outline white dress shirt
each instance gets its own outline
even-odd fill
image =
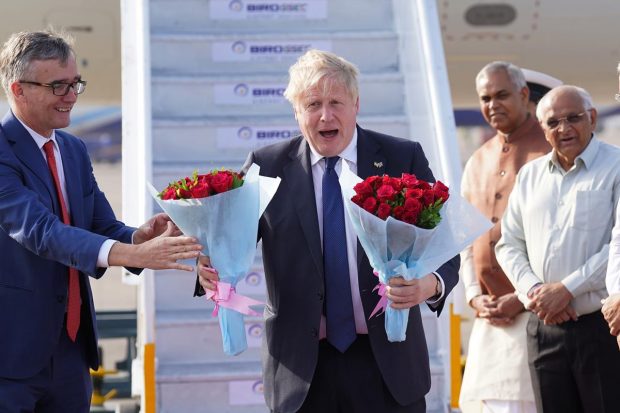
[[[45,137],[39,134],[28,126],[18,118],[17,118],[24,127],[29,133],[37,145],[46,163],[47,163],[47,158],[43,147],[50,139],[53,143],[53,149],[61,190],[65,205],[69,214],[70,214],[70,205],[66,187],[66,183],[62,158],[56,138],[55,131],[54,129],[50,137]],[[97,266],[101,268],[105,268],[109,267],[108,258],[111,248],[116,241],[108,238],[101,246],[98,255],[97,262]]]
[[[620,293],[620,202],[616,208],[615,217],[615,224],[612,231],[609,253],[609,260],[606,277],[606,285],[609,295]]]
[[[359,291],[357,261],[357,238],[347,213],[345,213],[345,228],[347,244],[347,254],[353,306],[356,330],[357,334],[368,334],[368,329]],[[311,152],[310,156],[318,222],[322,247],[323,233],[322,225],[323,221],[322,192],[322,181],[326,166],[325,158],[321,155],[309,144]],[[355,130],[351,141],[347,147],[338,155],[341,158],[335,166],[336,173],[340,175],[342,168],[342,161],[346,161],[350,169],[353,173],[357,173],[357,130]],[[433,305],[443,298],[445,288],[443,280],[439,274],[435,273],[439,278],[441,285],[441,293],[439,298],[427,301],[428,304]],[[326,319],[322,314],[319,334],[319,338],[326,338]],[[377,283],[380,281],[377,277]]]
[[[620,195],[620,148],[602,142],[593,137],[587,147],[576,159],[573,167],[566,171],[559,164],[555,151],[525,165],[519,173],[505,214],[502,220],[502,237],[496,247],[498,261],[519,292],[524,295],[537,283],[561,282],[573,296],[571,304],[578,315],[588,314],[601,309],[601,300],[607,296],[605,281],[611,233],[615,220],[614,210]]]

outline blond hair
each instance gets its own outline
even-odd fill
[[[318,85],[321,80],[326,78],[335,81],[344,86],[354,101],[359,97],[359,91],[357,77],[359,74],[357,67],[343,58],[332,53],[315,49],[310,49],[297,60],[289,69],[289,82],[284,93],[285,98],[296,108],[307,90]],[[324,87],[329,87],[328,82],[324,82]]]

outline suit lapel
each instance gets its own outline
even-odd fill
[[[15,116],[9,111],[2,121],[2,127],[8,140],[11,144],[15,156],[43,182],[48,192],[49,197],[52,199],[57,213],[60,211],[58,203],[55,189],[49,169],[41,151],[31,136]]]
[[[375,175],[382,175],[385,173],[386,165],[386,159],[380,150],[381,148],[372,135],[358,126],[357,129],[358,134],[357,147],[357,154],[358,160],[357,164],[358,174],[362,179]]]
[[[364,179],[370,176],[379,175],[384,175],[387,161],[380,150],[380,146],[373,137],[372,134],[357,126],[358,139],[357,140],[357,173],[360,178]],[[359,269],[361,262],[361,258],[365,254],[358,240],[357,263]]]
[[[284,177],[289,184],[292,191],[292,195],[294,206],[300,222],[304,236],[308,244],[311,256],[314,261],[322,281],[323,278],[323,260],[315,198],[310,159],[310,151],[307,142],[302,138],[297,149],[288,154],[291,160],[283,169]]]

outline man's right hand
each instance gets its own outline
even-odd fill
[[[604,304],[601,310],[605,318],[608,323],[610,330],[610,334],[616,336],[620,336],[620,293],[610,295],[606,300],[605,298]]]
[[[217,288],[216,284],[219,280],[219,276],[218,271],[211,267],[210,256],[201,255],[198,260],[198,280],[201,286],[206,290],[210,290],[215,291]]]
[[[175,269],[187,271],[194,271],[194,267],[178,263],[178,260],[192,259],[199,256],[202,246],[198,244],[198,240],[192,237],[184,236],[175,236],[178,230],[172,222],[168,221],[166,230],[160,235],[149,240],[136,245],[117,242],[113,245],[108,256],[108,262],[109,266],[119,266],[141,268],[147,268],[155,270],[170,269]]]
[[[518,300],[517,295],[513,293],[509,293],[498,297],[487,295],[482,295],[475,297],[471,300],[470,304],[476,311],[477,317],[484,318],[493,326],[502,327],[512,325],[517,315],[524,310],[523,304]]]
[[[545,325],[556,325],[561,324],[567,321],[572,320],[576,321],[578,317],[574,309],[569,305],[568,305],[559,312],[551,316],[547,315],[543,321]]]

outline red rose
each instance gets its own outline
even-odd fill
[[[405,188],[417,188],[418,183],[419,181],[415,175],[403,173],[401,179],[402,182]]]
[[[405,194],[405,198],[414,198],[418,199],[422,197],[423,196],[423,192],[421,189],[413,188],[407,188]]]
[[[365,198],[362,196],[358,194],[355,194],[351,199],[352,202],[361,207],[363,207],[363,205]]]
[[[389,200],[393,200],[396,196],[397,195],[397,191],[390,185],[383,184],[377,191],[377,197],[379,201],[384,202]]]
[[[438,181],[433,185],[433,189],[435,192],[435,200],[442,199],[443,202],[447,201],[449,197],[449,188],[440,181]]]
[[[414,214],[418,215],[421,211],[423,207],[422,203],[417,199],[415,198],[407,198],[405,201],[404,205],[405,211],[414,213]]]
[[[403,185],[401,179],[397,178],[390,177],[388,181],[388,184],[393,187],[395,191],[399,192],[403,189]]]
[[[366,197],[373,195],[373,188],[368,182],[364,181],[362,181],[354,186],[354,191],[365,198]]]
[[[362,208],[371,213],[375,213],[377,209],[378,203],[377,199],[373,197],[368,197],[363,203]]]
[[[447,201],[449,197],[449,193],[447,192],[435,190],[434,192],[435,194],[435,200],[442,200],[440,201],[445,202]]]
[[[182,188],[178,188],[177,195],[178,195],[178,199],[187,199],[192,198],[192,195],[190,190]]]
[[[405,210],[404,206],[400,205],[395,207],[394,207],[392,211],[392,215],[395,219],[400,220],[402,221],[402,217],[405,212]]]
[[[375,176],[371,176],[362,181],[368,183],[368,185],[370,185],[373,190],[376,190],[379,185],[380,187],[381,181],[381,177],[380,177],[376,175]]]
[[[172,186],[170,186],[164,190],[161,196],[162,199],[165,200],[172,200],[177,199],[176,188]]]
[[[435,196],[434,191],[430,190],[425,190],[422,195],[421,199],[425,207],[433,204],[435,199]]]
[[[210,194],[210,188],[206,181],[207,180],[202,180],[192,187],[191,190],[192,198],[201,198],[208,197]]]
[[[233,184],[233,177],[231,172],[225,171],[218,171],[210,177],[210,184],[212,188],[215,193],[222,193],[227,191],[231,189]]]
[[[444,184],[440,181],[434,182],[433,189],[444,192],[448,192],[449,190],[449,188]]]
[[[391,207],[386,203],[381,203],[378,208],[376,215],[380,218],[384,220],[386,220],[389,215],[390,217]]]

